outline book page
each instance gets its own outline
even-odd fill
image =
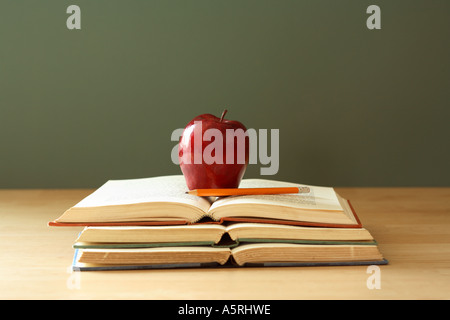
[[[333,188],[329,187],[323,187],[297,184],[272,180],[258,179],[243,179],[239,187],[242,188],[258,188],[281,187],[310,187],[310,193],[289,194],[271,195],[256,195],[236,196],[226,197],[216,200],[213,204],[210,209],[211,210],[220,206],[243,204],[260,204],[282,206],[292,207],[304,209],[332,211],[344,211],[339,201]]]
[[[180,175],[136,179],[118,180],[110,180],[90,195],[74,206],[75,208],[121,205],[155,202],[163,202],[180,203],[194,206],[200,208],[202,211],[207,212],[211,204],[208,199],[192,195],[186,194],[188,190],[185,181],[184,176]]]

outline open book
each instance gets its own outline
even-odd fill
[[[149,178],[122,180],[110,180],[80,202],[65,212],[57,219],[48,224],[54,226],[95,226],[193,224],[207,220],[221,223],[225,221],[256,222],[312,226],[361,227],[360,222],[349,202],[338,195],[333,188],[327,187],[309,186],[310,192],[301,194],[233,196],[214,199],[186,194],[188,190],[183,175],[178,175]],[[239,186],[243,188],[304,186],[299,184],[260,179],[244,179]]]
[[[194,246],[182,247],[167,247],[124,249],[77,249],[74,259],[73,270],[77,271],[92,270],[109,270],[190,267],[225,266],[296,266],[339,265],[386,264],[387,260],[383,258],[376,245],[324,245],[276,243],[243,244],[233,248],[223,248]]]
[[[369,231],[364,228],[340,228],[306,227],[276,224],[244,223],[235,223],[228,225],[206,224],[167,226],[126,226],[104,227],[87,227],[81,232],[74,245],[74,249],[129,248],[138,248],[180,246],[202,246],[207,245],[215,247],[234,247],[243,243],[292,243],[315,244],[349,244],[370,245],[377,244]]]

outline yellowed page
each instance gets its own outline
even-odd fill
[[[314,245],[269,243],[265,244],[254,244],[242,245],[232,249],[231,252],[236,262],[240,265],[247,263],[282,262],[324,262],[365,261],[378,261],[384,259],[376,245]]]
[[[104,206],[125,205],[155,202],[165,202],[186,204],[197,207],[206,213],[210,206],[210,202],[205,198],[195,196],[186,194],[187,188],[183,175],[174,175],[172,176],[167,176],[148,178],[120,180],[110,180],[90,195],[74,206],[74,208],[95,207]]]
[[[311,240],[330,241],[334,240],[361,241],[369,241],[374,240],[369,231],[363,228],[334,228],[312,227],[305,227],[275,224],[255,223],[238,223],[227,226],[226,230],[232,239],[235,240],[242,238],[265,239],[303,240]]]
[[[273,205],[298,208],[303,209],[333,211],[344,211],[339,201],[333,188],[329,187],[312,186],[271,180],[257,179],[244,179],[241,183],[239,187],[244,188],[285,187],[310,187],[310,193],[278,195],[259,195],[237,196],[228,197],[219,199],[214,202],[209,211],[211,211],[220,206],[243,204],[258,204]]]
[[[229,248],[202,247],[169,247],[157,248],[129,249],[83,249],[78,251],[81,253],[77,258],[79,263],[102,264],[106,265],[123,264],[159,264],[182,263],[202,263],[217,262],[223,265],[227,262],[231,253]]]
[[[161,243],[170,242],[181,242],[210,241],[219,242],[226,229],[223,225],[207,224],[202,225],[175,226],[125,226],[103,227],[86,227],[75,242],[108,243],[150,243],[157,242]]]

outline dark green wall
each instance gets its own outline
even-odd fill
[[[449,0],[415,1],[318,0],[314,1],[288,0],[157,0],[136,0],[8,1],[0,1],[0,188],[97,187],[109,179],[134,178],[180,173],[179,168],[171,162],[170,153],[174,143],[170,139],[170,133],[201,113],[220,114],[225,106],[229,109],[228,117],[242,122],[249,128],[280,128],[280,171],[269,178],[321,185],[344,186],[450,186],[450,4]],[[371,3],[381,6],[382,30],[368,30],[366,9]],[[66,9],[71,3],[81,6],[81,30],[68,30]],[[246,177],[258,177],[260,164],[249,166]]]

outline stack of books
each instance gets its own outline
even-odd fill
[[[226,267],[349,265],[387,264],[370,232],[363,227],[349,201],[338,195],[333,188],[309,186],[309,193],[269,195],[246,195],[215,198],[195,196],[187,193],[186,183],[182,175],[149,178],[109,181],[48,225],[53,226],[85,226],[74,243],[75,254],[73,262],[73,271],[150,269],[155,268]],[[245,188],[286,187],[306,187],[298,184],[259,179],[244,179],[239,186]]]

